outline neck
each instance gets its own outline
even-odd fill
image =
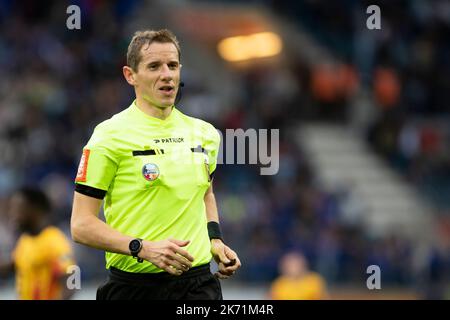
[[[48,225],[48,224],[47,220],[43,220],[30,227],[24,231],[30,234],[30,235],[35,236],[41,233],[41,231],[47,227]]]
[[[139,109],[143,112],[150,116],[163,120],[170,116],[171,113],[173,108],[173,105],[169,107],[158,107],[150,103],[145,99],[142,97],[137,97],[136,100],[136,104]]]

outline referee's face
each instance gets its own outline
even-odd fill
[[[138,70],[134,74],[136,94],[139,95],[153,107],[164,108],[170,107],[174,104],[180,80],[180,68],[179,57],[177,49],[173,43],[164,43],[154,42],[149,45],[144,45],[141,49],[141,60],[138,66]]]

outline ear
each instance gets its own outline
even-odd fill
[[[130,85],[135,86],[136,84],[136,82],[134,76],[134,72],[131,67],[127,66],[124,66],[123,69],[123,74],[126,80]]]

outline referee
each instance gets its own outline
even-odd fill
[[[128,108],[96,126],[95,130],[83,150],[76,178],[71,221],[71,231],[74,241],[106,251],[106,267],[110,273],[108,281],[97,290],[97,300],[127,299],[182,299],[221,300],[222,294],[219,279],[224,279],[234,274],[241,264],[237,254],[224,243],[221,234],[217,207],[212,184],[221,137],[212,125],[204,121],[184,115],[174,105],[180,83],[180,49],[177,39],[170,31],[164,29],[157,31],[137,31],[129,44],[127,55],[127,66],[123,66],[123,74],[128,83],[134,87],[136,98]],[[218,264],[218,271],[214,276],[210,270],[210,262],[213,257]],[[106,223],[97,217],[103,200]]]

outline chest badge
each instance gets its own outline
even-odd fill
[[[151,181],[152,181],[156,180],[159,176],[160,172],[158,167],[156,164],[150,163],[148,163],[144,165],[142,169],[142,174],[146,180]]]

